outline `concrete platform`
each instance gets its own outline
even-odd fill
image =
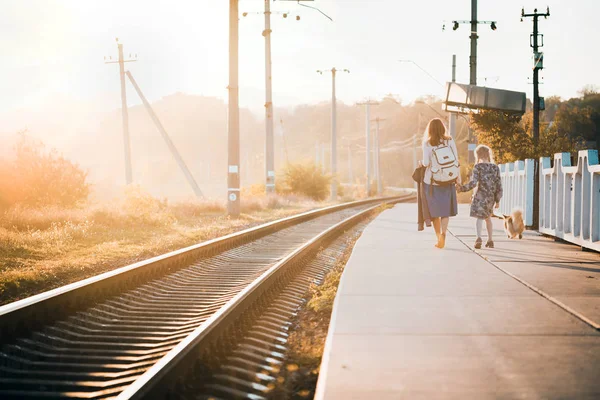
[[[495,249],[474,250],[470,247],[475,240],[474,219],[468,217],[468,206],[461,206],[459,217],[451,219],[446,249],[434,249],[435,237],[431,228],[417,233],[416,204],[401,204],[383,213],[364,230],[345,269],[335,303],[315,399],[600,399],[600,332],[592,326],[600,321],[600,256],[528,231],[523,240],[508,240],[503,232],[501,221],[495,220]]]

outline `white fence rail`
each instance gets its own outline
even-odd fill
[[[533,224],[533,197],[535,173],[534,159],[528,159],[524,161],[517,161],[513,163],[499,164],[501,175],[503,190],[503,196],[500,203],[500,212],[505,215],[509,215],[513,209],[518,208],[522,209],[525,225],[530,226]]]
[[[534,163],[531,159],[500,165],[504,194],[500,204],[500,212],[507,215],[516,207],[523,209],[525,224],[530,227],[533,223],[533,191],[534,179],[539,179],[540,188],[539,205],[539,232],[559,238],[586,248],[600,251],[600,169],[598,153],[595,149],[579,151],[576,164],[572,165],[570,153],[556,153],[553,160],[549,157],[540,158],[539,174],[536,178],[534,171]]]
[[[579,151],[576,165],[571,165],[570,153],[555,153],[553,167],[549,157],[540,158],[540,186],[539,231],[596,251],[600,251],[600,168],[597,150],[591,150]]]

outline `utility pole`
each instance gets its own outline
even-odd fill
[[[370,125],[370,105],[377,105],[380,103],[373,101],[369,100],[364,102],[358,103],[358,105],[364,105],[366,109],[366,128],[365,132],[366,136],[366,194],[369,198],[371,194],[371,174],[372,176],[371,167],[371,148]]]
[[[477,79],[477,41],[478,37],[477,32],[478,25],[477,18],[477,0],[471,0],[471,24],[470,47],[470,85],[476,85]]]
[[[229,15],[229,66],[228,105],[228,199],[227,207],[228,215],[235,217],[240,216],[240,177],[239,164],[240,156],[239,133],[239,102],[238,71],[239,31],[238,0],[230,0]]]
[[[275,192],[275,167],[274,144],[273,110],[272,91],[272,74],[271,45],[271,36],[272,32],[271,27],[271,0],[264,0],[264,9],[265,27],[262,34],[265,38],[265,91],[266,95],[265,106],[265,129],[266,133],[265,150],[265,186],[267,194]],[[302,1],[313,1],[311,0],[293,0],[298,2],[299,5],[310,8],[315,8],[299,3]],[[288,12],[278,13],[282,14],[284,18],[288,18]],[[241,14],[245,17],[250,13],[244,12]],[[295,20],[300,21],[300,16],[296,15]],[[290,0],[281,0],[284,1],[292,1]]]
[[[128,112],[126,95],[125,76],[125,72],[124,63],[137,61],[137,57],[132,59],[131,58],[126,60],[124,58],[123,44],[119,43],[118,37],[116,40],[118,47],[118,61],[112,61],[112,57],[108,57],[110,61],[107,61],[105,56],[105,64],[118,63],[119,65],[120,82],[121,92],[122,120],[122,126],[124,145],[124,154],[126,178],[126,184],[129,185],[132,183],[132,167],[130,143],[130,139],[128,119]]]
[[[378,117],[374,120],[376,123],[376,125],[374,145],[375,149],[374,150],[375,172],[375,177],[377,184],[377,194],[381,196],[382,190],[382,183],[380,171],[380,122],[385,120]]]
[[[332,97],[331,104],[332,102],[331,121],[331,172],[332,176],[331,185],[331,200],[333,201],[337,200],[337,184],[338,180],[337,175],[337,117],[336,94],[336,73],[341,71],[347,73],[351,72],[347,69],[338,70],[334,67],[329,70],[317,70],[318,74],[323,74],[325,72],[331,72],[332,76]]]
[[[534,89],[533,96],[533,141],[535,154],[537,154],[539,143],[540,124],[539,122],[541,100],[539,94],[539,70],[543,69],[543,53],[539,51],[539,47],[543,47],[543,35],[540,35],[538,29],[538,18],[542,17],[546,18],[550,15],[549,8],[543,13],[538,13],[537,7],[533,13],[528,14],[522,9],[521,19],[529,17],[533,17],[533,34],[530,35],[530,45],[533,49],[533,57],[534,61],[533,70],[533,85]],[[534,199],[533,228],[536,229],[539,227],[539,180],[534,178]],[[538,176],[539,166],[539,159],[535,156],[535,176]]]
[[[453,21],[453,30],[457,30],[460,24],[470,24],[470,55],[469,59],[470,73],[470,85],[477,85],[477,41],[478,37],[477,30],[479,24],[489,24],[492,30],[496,30],[497,28],[496,21],[478,21],[477,16],[477,0],[471,0],[471,18],[469,21],[461,20],[457,20]]]
[[[271,16],[270,5],[271,0],[264,0],[265,8],[264,14],[265,18],[265,28],[263,32],[265,39],[265,75],[266,97],[265,107],[266,143],[265,154],[266,152],[266,194],[275,193],[275,179],[274,156],[273,114],[272,92],[271,57],[271,38],[270,17]]]
[[[449,128],[450,134],[453,139],[456,139],[456,113],[451,112],[449,116]],[[454,53],[452,56],[452,82],[456,82],[456,56]]]

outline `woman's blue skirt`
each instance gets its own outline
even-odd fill
[[[424,183],[425,196],[427,201],[430,214],[432,218],[439,217],[449,217],[456,216],[458,211],[457,197],[455,185],[446,185],[442,186],[434,185],[429,185]]]

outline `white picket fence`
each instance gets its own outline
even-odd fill
[[[592,150],[579,151],[576,165],[572,165],[570,153],[557,153],[554,157],[554,163],[552,167],[550,157],[540,158],[540,196],[539,231],[596,251],[600,251],[600,168],[597,150]]]
[[[538,178],[540,183],[539,216],[539,232],[559,238],[586,248],[600,251],[600,168],[597,150],[584,150],[579,152],[576,165],[572,165],[570,153],[555,153],[553,163],[550,157],[541,158]],[[500,165],[504,193],[500,206],[500,212],[507,215],[515,207],[523,208],[525,224],[531,226],[533,222],[533,188],[535,176],[533,159],[528,160]]]
[[[503,190],[503,196],[500,202],[499,212],[505,215],[509,215],[513,209],[518,208],[522,209],[525,225],[530,226],[533,224],[533,198],[535,171],[534,159],[529,159],[522,161],[517,161],[513,163],[499,164],[501,175]]]

